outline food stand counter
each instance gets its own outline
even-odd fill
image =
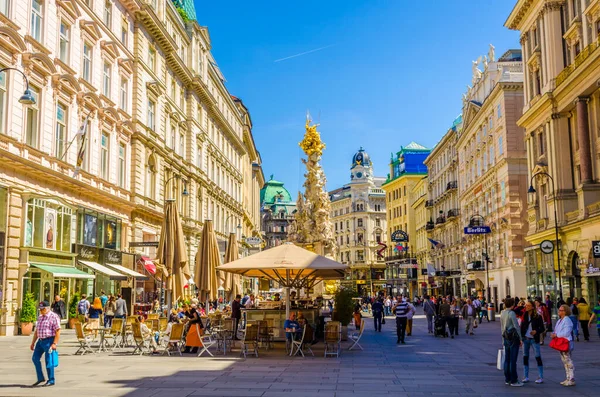
[[[275,341],[285,341],[285,334],[284,323],[286,319],[286,313],[285,309],[267,309],[263,308],[249,309],[242,308],[243,316],[246,316],[246,321],[258,321],[265,320],[271,322],[273,325],[273,337]],[[310,325],[316,330],[319,320],[319,313],[318,309],[291,308],[289,313],[296,313],[296,319],[301,312]]]

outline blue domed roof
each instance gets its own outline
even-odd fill
[[[351,169],[358,165],[361,165],[367,167],[371,166],[370,156],[368,154],[361,146],[360,148],[353,156]]]

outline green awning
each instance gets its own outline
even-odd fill
[[[89,274],[70,266],[58,266],[54,265],[44,264],[31,263],[31,267],[32,266],[53,274],[54,277],[68,278],[87,279],[94,279],[96,276]]]

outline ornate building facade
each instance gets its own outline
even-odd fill
[[[248,114],[227,92],[222,75],[210,53],[211,45],[208,30],[193,19],[193,2],[181,0],[188,12],[181,13],[170,0],[141,1],[30,0],[1,2],[0,66],[21,69],[27,76],[35,104],[24,107],[17,101],[25,89],[23,77],[12,69],[0,75],[0,221],[0,295],[1,299],[0,334],[14,334],[23,293],[32,292],[35,300],[50,300],[56,293],[67,301],[77,292],[93,293],[101,288],[113,293],[126,286],[136,290],[130,279],[117,283],[106,269],[112,264],[134,268],[136,255],[155,256],[154,247],[128,249],[131,242],[157,242],[163,219],[164,200],[171,199],[178,201],[190,259],[194,257],[204,219],[214,219],[218,237],[224,242],[228,233],[243,225],[238,236],[259,234],[260,227],[256,196],[261,183],[260,158],[253,143]]]
[[[467,273],[462,280],[461,294],[476,294],[484,295],[489,284],[492,299],[497,303],[507,295],[525,296],[526,290],[525,286],[524,251],[527,244],[525,240],[527,225],[523,220],[526,216],[527,171],[523,129],[516,124],[523,108],[523,67],[520,50],[509,50],[496,61],[493,45],[483,62],[483,72],[479,69],[476,61],[473,65],[473,85],[463,97],[463,124],[456,141],[456,149],[458,156],[458,200],[460,212],[458,233],[469,224],[490,226],[492,232],[488,234],[454,236],[462,241],[463,262],[466,266]]]
[[[262,230],[264,235],[265,245],[265,249],[271,248],[280,245],[288,240],[288,234],[290,225],[293,221],[296,210],[296,202],[292,198],[288,190],[284,187],[284,183],[273,179],[273,174],[265,184],[260,191],[260,206],[262,214]]]
[[[385,182],[382,186],[386,194],[387,224],[388,234],[386,260],[386,278],[388,282],[388,294],[403,293],[412,295],[418,294],[417,275],[418,265],[416,261],[416,225],[414,209],[412,205],[415,200],[412,193],[416,184],[420,182],[427,174],[427,168],[423,163],[431,151],[415,142],[411,143],[392,156],[390,163],[390,171]]]
[[[528,177],[525,183],[533,187],[527,206],[529,228],[527,240],[532,246],[526,253],[528,295],[543,295],[548,293],[555,297],[582,296],[594,302],[600,295],[600,244],[594,252],[594,242],[600,241],[600,90],[597,85],[600,78],[600,2],[595,0],[520,1],[516,3],[505,24],[509,28],[520,32],[525,71],[524,82],[524,105],[518,123],[525,131]],[[554,252],[548,255],[541,252],[540,245],[545,239],[554,243]]]
[[[375,177],[373,165],[367,152],[361,148],[354,155],[352,159],[350,182],[342,187],[329,192],[331,203],[331,220],[334,225],[334,235],[339,248],[336,260],[349,265],[350,271],[346,278],[346,283],[356,289],[361,296],[371,295],[385,288],[386,282],[384,272],[385,268],[384,253],[386,237],[385,194],[381,188],[384,178]]]

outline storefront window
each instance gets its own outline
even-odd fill
[[[62,206],[51,200],[33,199],[27,201],[27,216],[25,232],[25,246],[63,251],[70,251],[70,247],[72,235],[72,209]]]
[[[78,210],[78,243],[89,246],[119,250],[121,237],[121,220],[107,215],[85,209]]]

